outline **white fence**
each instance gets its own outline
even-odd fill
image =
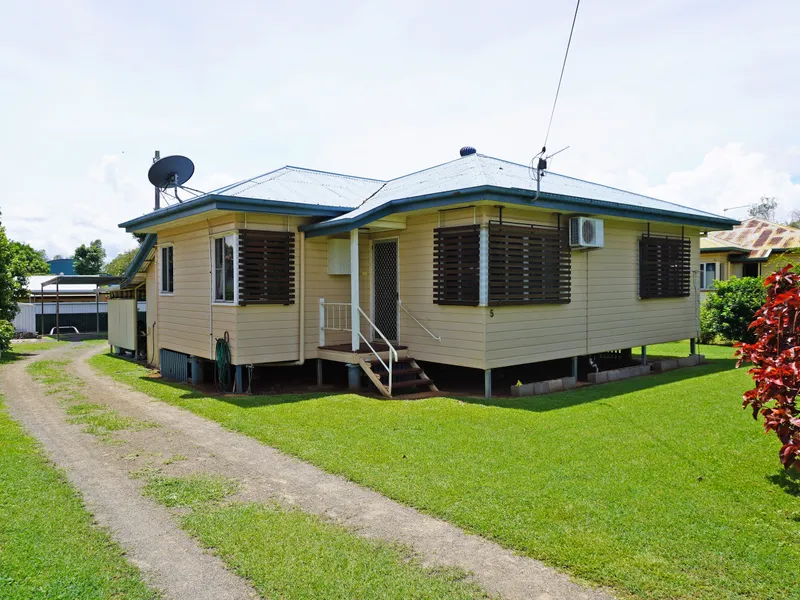
[[[36,331],[36,322],[35,315],[37,314],[33,304],[18,303],[19,310],[12,323],[16,332],[35,333]]]

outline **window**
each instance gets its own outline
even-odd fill
[[[434,303],[442,305],[462,305],[477,306],[479,302],[480,280],[480,225],[434,228],[433,287]]]
[[[237,249],[235,248],[236,240],[236,235],[228,235],[224,237],[219,237],[214,239],[214,275],[213,282],[215,302],[234,303],[237,295],[235,283],[237,278],[235,273]]]
[[[569,303],[571,290],[571,251],[569,245],[567,228],[490,222],[488,240],[488,305],[554,304]]]
[[[743,277],[759,277],[760,275],[759,271],[760,271],[758,263],[743,263],[742,268],[743,266]]]
[[[717,263],[700,263],[700,287],[704,290],[712,289],[714,280],[718,280]]]
[[[644,235],[640,241],[640,251],[639,266],[640,272],[639,295],[641,299],[656,298],[686,297],[691,295],[691,269],[690,265],[691,249],[691,241],[687,238],[675,238]]]
[[[171,294],[174,292],[173,273],[173,246],[161,246],[160,292],[163,294]]]
[[[295,274],[294,270],[295,252],[295,234],[291,232],[278,231],[241,230],[239,233],[238,248],[239,271],[237,300],[240,305],[259,304],[293,304],[295,300]]]

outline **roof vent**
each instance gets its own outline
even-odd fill
[[[461,157],[463,157],[474,154],[476,153],[476,149],[470,146],[466,146],[461,148],[459,152]]]

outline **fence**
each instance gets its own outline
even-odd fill
[[[35,317],[36,311],[33,304],[18,303],[19,310],[12,323],[16,332],[32,333],[36,333],[36,321]]]

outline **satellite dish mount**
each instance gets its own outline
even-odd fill
[[[160,152],[156,151],[154,162],[148,172],[148,178],[151,184],[156,188],[155,205],[157,211],[160,207],[160,195],[171,189],[175,199],[182,202],[177,192],[179,188],[195,194],[203,193],[184,185],[193,176],[195,168],[193,162],[185,156],[175,155],[160,158]]]

